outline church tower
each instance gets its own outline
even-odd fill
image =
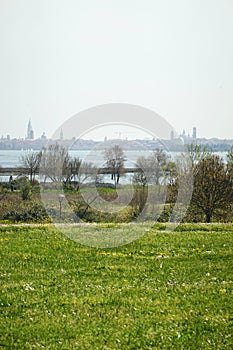
[[[33,140],[34,138],[34,133],[31,122],[31,119],[29,119],[27,130],[27,135],[26,139]]]
[[[193,131],[192,136],[193,140],[196,140],[197,138],[197,128],[195,127],[193,127]]]

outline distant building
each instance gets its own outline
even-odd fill
[[[181,133],[180,136],[186,144],[187,143],[192,143],[192,142],[197,140],[197,128],[195,127],[193,127],[191,136],[190,133],[186,134],[185,130],[182,131],[182,135]]]
[[[64,137],[63,136],[63,130],[61,128],[60,133],[60,138],[58,138],[62,141]]]
[[[27,130],[27,134],[26,139],[31,140],[35,139],[34,138],[34,133],[31,122],[31,119],[29,119]]]
[[[45,133],[44,131],[41,137],[41,140],[47,140],[47,138],[45,134]]]
[[[197,138],[197,131],[196,127],[193,127],[193,131],[192,136],[193,140],[196,140]]]

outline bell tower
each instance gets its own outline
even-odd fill
[[[31,122],[31,120],[30,118],[28,123],[27,130],[27,135],[26,139],[33,140],[34,138],[34,133]]]

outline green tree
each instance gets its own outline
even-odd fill
[[[32,187],[30,181],[26,178],[22,178],[21,181],[20,190],[22,198],[25,201],[30,200],[32,196]]]
[[[138,172],[134,174],[133,178],[134,192],[134,197],[132,200],[131,204],[133,208],[135,216],[136,216],[140,213],[141,213],[145,206],[146,200],[147,202],[148,190],[148,186],[146,177],[143,171],[138,171]]]
[[[227,169],[223,161],[219,156],[215,155],[211,155],[199,161],[195,168],[194,179],[194,186],[192,200],[192,205],[201,210],[205,214],[206,222],[211,222],[211,220],[216,211],[220,209],[226,210],[229,206],[231,201],[232,195],[232,189],[228,174],[227,173]]]
[[[227,156],[227,168],[228,174],[232,182],[233,182],[233,148],[232,148],[228,151]]]

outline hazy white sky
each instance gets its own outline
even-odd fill
[[[153,110],[165,118],[179,133],[184,129],[190,132],[193,126],[197,126],[198,136],[229,138],[233,137],[233,0],[72,0],[1,0],[0,5],[0,106],[1,123],[0,135],[25,136],[27,123],[30,117],[37,138],[44,130],[49,137],[67,119],[78,112],[95,105],[116,102],[140,105]]]

